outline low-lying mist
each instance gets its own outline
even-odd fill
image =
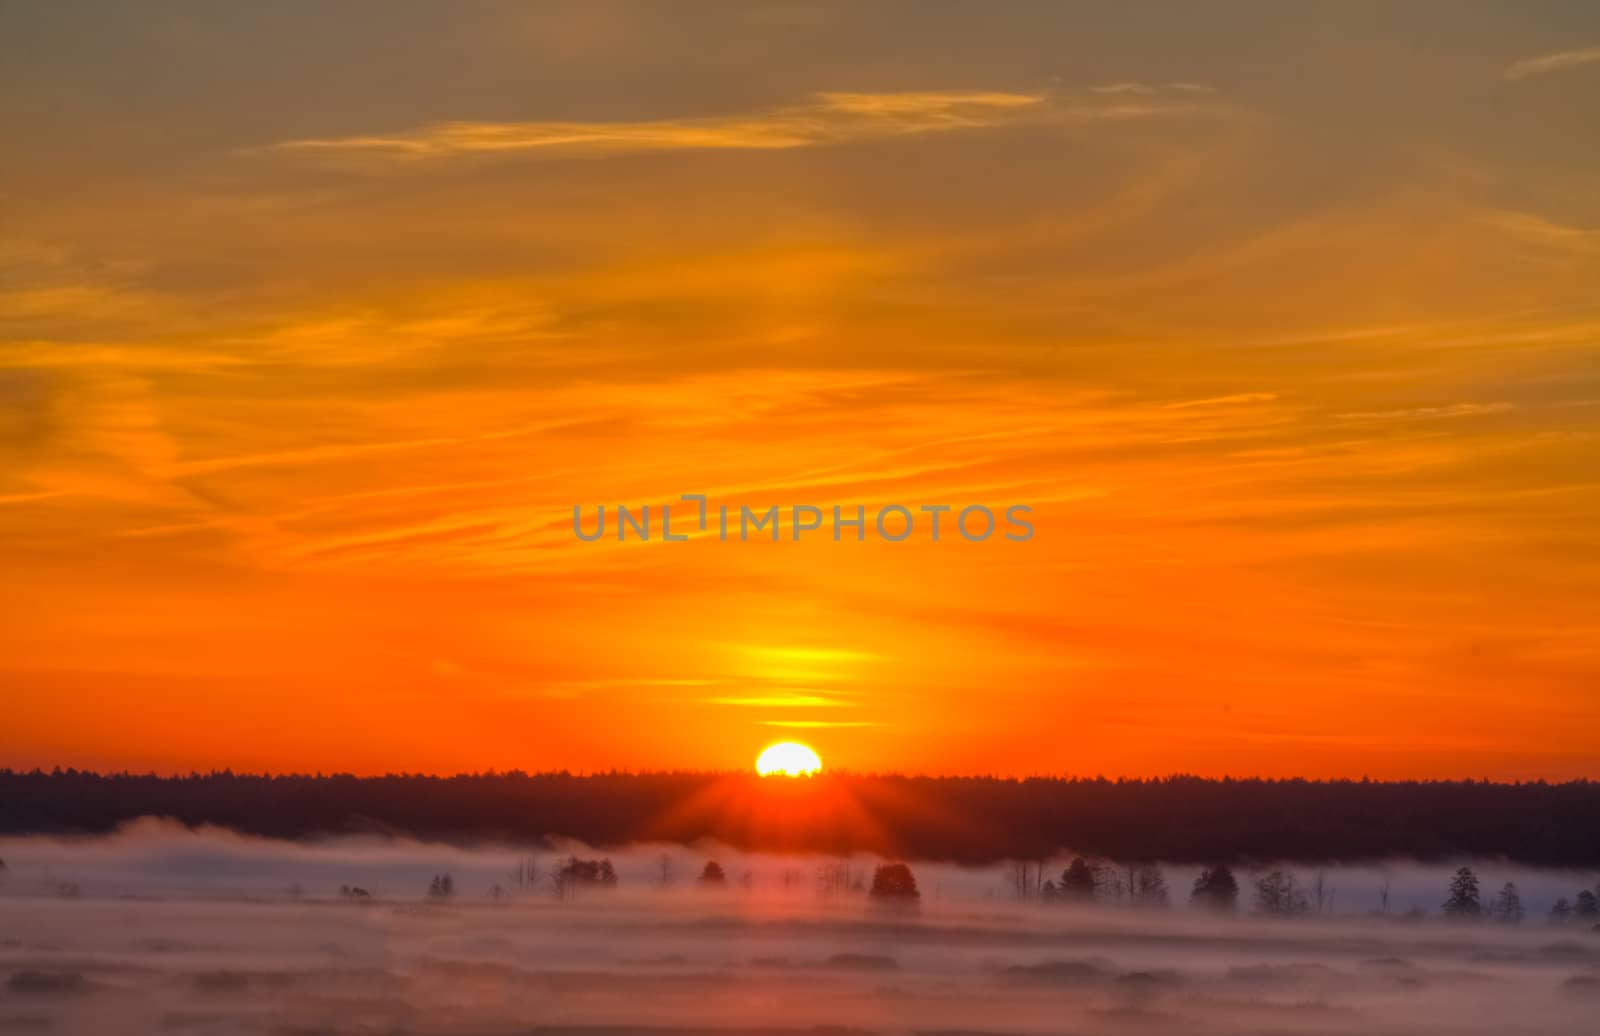
[[[371,838],[284,842],[144,820],[103,838],[0,838],[0,1030],[82,1033],[595,1033],[1090,1033],[1591,1033],[1600,1010],[1600,935],[1586,919],[1554,927],[1544,920],[1554,900],[1594,886],[1596,875],[1475,863],[1486,904],[1506,881],[1517,884],[1527,915],[1522,924],[1451,923],[1438,916],[1454,866],[1402,864],[1322,871],[1323,911],[1290,918],[1257,917],[1250,911],[1253,871],[1240,868],[1240,914],[1224,917],[1185,906],[1196,868],[1163,867],[1173,906],[1159,909],[1019,900],[1022,868],[912,864],[922,897],[915,907],[877,905],[864,890],[877,860],[734,853],[720,847],[642,846],[607,855],[574,845],[542,851]],[[616,887],[567,887],[558,896],[558,865],[569,857],[610,858]],[[696,880],[714,858],[727,879],[715,887]],[[1059,877],[1066,859],[1044,862],[1042,875]],[[429,896],[445,874],[451,896]],[[1304,887],[1318,875],[1301,867]]]

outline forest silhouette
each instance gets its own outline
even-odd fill
[[[147,815],[283,838],[365,832],[444,840],[533,844],[566,838],[603,848],[647,841],[687,843],[711,839],[740,849],[827,853],[867,852],[900,859],[986,863],[1007,859],[1043,859],[1065,850],[1119,860],[1208,863],[1264,861],[1349,862],[1403,856],[1425,861],[1471,856],[1550,866],[1600,865],[1600,783],[1401,782],[1170,778],[1139,780],[907,776],[828,774],[795,780],[712,773],[496,773],[450,776],[259,776],[224,772],[175,776],[0,770],[0,833],[99,833]]]

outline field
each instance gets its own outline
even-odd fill
[[[519,889],[509,873],[525,857],[513,850],[371,840],[287,843],[145,822],[106,838],[76,841],[27,838],[0,840],[8,867],[0,881],[0,1032],[272,1034],[277,1033],[561,1034],[818,1032],[963,1034],[1128,1033],[1589,1033],[1600,1004],[1600,936],[1584,925],[1551,927],[1541,919],[1546,899],[1584,878],[1565,872],[1505,871],[1527,891],[1531,920],[1519,926],[1370,917],[1365,900],[1378,877],[1392,885],[1396,911],[1426,901],[1444,878],[1441,868],[1396,867],[1330,873],[1347,905],[1318,918],[1218,917],[1181,906],[1187,873],[1171,868],[1174,908],[1141,910],[1015,902],[1006,869],[917,865],[923,900],[912,910],[876,907],[860,892],[819,892],[818,868],[853,869],[871,862],[723,855],[730,882],[714,890],[692,880],[705,853],[645,847],[616,857],[620,886],[557,898],[544,880]],[[432,873],[451,873],[457,893],[445,901],[424,896]],[[338,894],[351,881],[372,893],[364,900]]]

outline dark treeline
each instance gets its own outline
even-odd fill
[[[1158,860],[1175,862],[1350,861],[1396,856],[1430,860],[1461,856],[1494,857],[1535,865],[1590,866],[1600,865],[1600,783],[1382,782],[1172,778],[1132,781],[830,775],[794,780],[723,774],[493,774],[454,776],[253,776],[222,773],[178,777],[0,770],[0,833],[105,832],[137,817],[157,816],[273,837],[372,832],[461,841],[483,839],[525,844],[562,836],[605,848],[644,840],[687,843],[710,838],[739,848],[834,853],[866,851],[896,858],[980,863],[1006,859],[1043,859],[1065,850],[1125,861]]]

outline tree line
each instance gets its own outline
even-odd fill
[[[535,857],[528,857],[518,862],[510,873],[511,890],[497,882],[489,887],[488,898],[495,901],[505,900],[513,890],[523,893],[549,891],[558,901],[573,898],[581,891],[603,891],[617,888],[621,882],[612,861],[608,858],[588,859],[570,856],[547,870]],[[850,891],[865,894],[876,902],[914,903],[921,897],[913,872],[906,863],[886,862],[875,866],[870,886],[851,886]],[[725,890],[729,885],[725,870],[717,860],[707,860],[695,881],[697,886],[711,890]],[[445,872],[433,875],[427,887],[426,898],[436,902],[451,901],[457,894],[453,874]],[[339,890],[339,898],[364,902],[372,902],[372,894],[360,886],[342,885]],[[818,869],[818,892],[825,895],[839,890],[830,886],[829,865]],[[664,887],[671,884],[671,869],[664,865],[657,885]],[[742,883],[747,888],[751,887],[748,871]]]
[[[1045,875],[1044,864],[1013,862],[1010,889],[1017,899],[1045,904],[1093,904],[1164,910],[1174,904],[1162,867],[1150,863],[1119,864],[1074,857],[1059,874]],[[1256,874],[1245,886],[1226,863],[1203,867],[1187,893],[1187,906],[1216,913],[1243,913],[1286,918],[1333,914],[1337,892],[1321,870],[1307,883],[1292,869],[1279,866]],[[586,890],[609,890],[619,887],[619,878],[611,860],[569,857],[545,869],[534,856],[518,862],[511,872],[512,888],[524,893],[545,891],[564,901]],[[1450,877],[1438,912],[1451,921],[1481,920],[1510,925],[1520,924],[1528,917],[1515,882],[1507,881],[1490,897],[1483,896],[1476,871],[1462,865]],[[818,867],[816,891],[825,896],[844,891],[884,905],[916,905],[921,895],[914,872],[906,862],[881,862],[874,866],[870,881],[837,886],[835,869],[849,864],[826,863]],[[1557,900],[1546,916],[1550,925],[1577,924],[1600,930],[1600,890],[1600,885]],[[702,889],[721,890],[731,887],[725,870],[717,860],[706,860],[694,883]],[[429,900],[448,901],[456,895],[455,881],[449,872],[433,875],[425,894]],[[1366,913],[1380,917],[1392,916],[1387,885]],[[370,902],[371,894],[365,889],[345,885],[338,890],[341,898]],[[1418,920],[1432,913],[1423,907],[1411,907],[1399,919]],[[497,882],[488,890],[489,899],[499,901],[511,894]],[[671,884],[671,871],[664,866],[655,884],[663,888]],[[740,884],[751,888],[748,871]]]
[[[1401,782],[1170,778],[1146,780],[892,776],[827,774],[779,786],[751,775],[698,773],[494,773],[454,776],[258,776],[227,772],[173,776],[0,770],[0,833],[104,832],[140,816],[160,816],[273,837],[380,832],[456,841],[487,840],[532,844],[565,837],[604,849],[642,841],[689,843],[709,839],[744,849],[983,863],[1015,859],[1047,859],[1067,849],[1106,859],[1183,863],[1336,862],[1403,856],[1424,861],[1476,856],[1534,865],[1580,867],[1600,865],[1600,783]],[[697,802],[738,802],[739,809],[685,808]],[[800,795],[812,802],[805,810],[787,808]]]
[[[1160,866],[1147,863],[1119,865],[1075,857],[1058,876],[1042,877],[1042,864],[1013,863],[1012,890],[1018,899],[1051,902],[1116,904],[1159,909],[1170,905],[1169,889]],[[1294,870],[1279,866],[1255,875],[1246,891],[1228,864],[1204,866],[1188,892],[1188,905],[1222,913],[1245,910],[1265,916],[1290,917],[1333,913],[1338,892],[1320,870],[1306,883]],[[1507,880],[1490,898],[1482,895],[1478,876],[1471,866],[1461,866],[1452,874],[1438,911],[1451,920],[1486,920],[1513,925],[1522,923],[1527,916],[1516,883]],[[1578,890],[1573,898],[1559,897],[1546,918],[1551,924],[1577,923],[1600,927],[1600,888]],[[1391,916],[1388,884],[1379,889],[1377,900],[1366,912],[1379,916]],[[1402,916],[1421,919],[1430,911],[1414,906]],[[1248,902],[1240,903],[1247,890]]]

